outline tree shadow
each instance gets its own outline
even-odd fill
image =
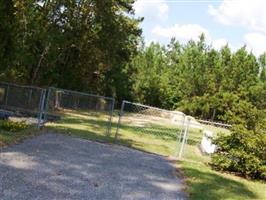
[[[118,199],[141,199],[145,198],[152,199],[164,199],[164,195],[170,196],[170,199],[182,199],[186,196],[181,192],[181,188],[176,179],[172,174],[173,166],[167,161],[161,157],[143,153],[138,151],[131,150],[127,150],[123,148],[100,144],[72,138],[57,134],[47,134],[25,141],[19,145],[6,148],[1,152],[0,163],[1,182],[0,183],[0,194],[3,199],[17,199],[22,196],[26,199],[33,199],[37,198],[46,199]],[[163,185],[172,185],[168,188]]]
[[[170,128],[166,126],[162,126],[154,124],[150,125],[142,126],[142,127],[131,125],[120,124],[119,129],[119,131],[120,135],[125,133],[123,131],[127,131],[138,136],[152,136],[155,138],[163,140],[171,140],[173,141],[177,139],[177,135],[180,131],[180,129],[176,128]],[[57,124],[61,125],[56,127],[61,130],[65,130],[63,129],[64,124],[74,125],[72,126],[79,125],[83,125],[88,127],[88,133],[92,135],[92,131],[100,132],[99,131],[99,130],[104,131],[104,129],[108,129],[110,125],[110,121],[107,119],[105,120],[100,118],[89,118],[85,119],[72,117],[67,117],[54,123],[55,125]],[[113,121],[112,124],[112,133],[113,137],[116,131],[116,125]],[[68,128],[66,129],[71,129],[79,132],[79,128],[75,127],[77,128]],[[80,131],[84,133],[87,131],[81,130]]]

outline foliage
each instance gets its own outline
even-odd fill
[[[112,0],[108,1],[88,0],[79,1],[73,0],[65,0],[61,1],[55,0],[15,0],[0,2],[0,38],[1,42],[0,47],[0,79],[10,81],[43,86],[52,86],[87,91],[103,95],[113,96],[120,102],[124,99],[137,101],[139,102],[169,109],[178,109],[197,117],[234,123],[235,116],[242,112],[246,105],[251,109],[265,110],[266,66],[266,52],[257,58],[243,46],[234,53],[227,45],[218,50],[207,44],[203,34],[196,40],[182,44],[173,38],[167,46],[154,43],[148,45],[142,44],[140,23],[143,19],[134,17],[133,0]]]
[[[250,178],[265,179],[265,157],[266,147],[265,131],[262,127],[266,125],[265,119],[266,103],[265,105],[266,93],[266,83],[265,79],[266,53],[257,58],[250,52],[247,51],[245,46],[233,53],[227,45],[216,51],[212,46],[206,44],[203,34],[198,41],[190,41],[186,44],[181,44],[174,39],[166,46],[162,46],[153,42],[147,47],[142,46],[139,53],[129,65],[132,79],[132,95],[135,99],[133,100],[156,106],[172,109],[179,109],[190,115],[202,118],[222,121],[234,125],[235,127],[231,135],[222,136],[216,141],[219,148],[211,161],[215,169],[234,172]]]
[[[17,132],[28,128],[28,126],[25,122],[21,121],[23,122],[17,122],[9,120],[2,120],[0,123],[0,129],[11,132]]]
[[[257,179],[261,179],[266,180],[266,134],[265,117],[261,122],[256,123],[256,126],[249,129],[250,127],[242,125],[235,126],[232,131],[232,134],[225,136],[221,136],[217,138],[216,143],[218,147],[217,152],[213,155],[212,160],[212,164],[214,168],[219,170],[226,171],[234,172],[243,176],[252,178]]]
[[[5,42],[1,44],[0,58],[1,66],[0,77],[9,81],[20,82],[28,84],[48,86],[54,86],[72,89],[91,91],[105,95],[111,95],[115,96],[120,95],[122,90],[126,94],[128,84],[120,84],[126,80],[123,77],[123,70],[125,65],[137,51],[137,44],[140,38],[141,31],[137,24],[143,19],[136,19],[132,17],[134,12],[133,7],[134,0],[112,0],[108,1],[88,0],[79,1],[73,0],[65,0],[61,1],[55,0],[13,0],[0,3],[0,25],[0,39]]]
[[[265,71],[266,56],[264,54],[257,58],[251,53],[247,51],[245,46],[233,53],[227,45],[223,47],[218,51],[211,46],[206,44],[204,35],[201,35],[198,41],[190,41],[186,44],[181,44],[174,39],[166,47],[152,42],[148,47],[140,47],[139,53],[128,66],[132,84],[132,94],[134,100],[155,106],[162,107],[169,109],[178,109],[183,111],[187,114],[202,118],[223,121],[229,123],[236,124],[246,119],[243,113],[248,114],[249,110],[255,109],[262,110],[266,110],[265,99],[265,92],[266,82],[264,77]],[[236,115],[239,119],[237,121]]]

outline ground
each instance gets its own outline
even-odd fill
[[[123,199],[134,199],[169,200],[184,199],[185,196],[181,189],[182,186],[180,180],[174,176],[175,167],[163,157],[134,150],[116,145],[104,144],[57,134],[44,134],[31,139],[26,140],[21,144],[11,146],[2,150],[0,160],[0,195],[2,200],[14,199],[18,200],[53,199],[100,199],[116,200]]]
[[[190,129],[189,134],[188,144],[185,148],[185,152],[183,160],[177,161],[176,166],[179,170],[179,175],[185,180],[185,192],[189,195],[189,199],[193,199],[197,200],[202,199],[213,199],[211,200],[228,199],[240,200],[245,199],[255,199],[259,200],[266,199],[266,184],[263,182],[249,180],[229,174],[222,173],[212,170],[209,165],[210,157],[202,154],[199,150],[198,145],[202,137],[202,133],[194,129]],[[152,120],[144,125],[139,123],[139,119],[133,124],[130,116],[122,121],[118,143],[121,145],[147,152],[149,152],[164,156],[173,155],[176,150],[176,134],[173,130],[177,130],[169,125],[155,124],[156,120]],[[108,118],[104,115],[98,113],[70,112],[65,112],[62,116],[62,120],[47,124],[47,131],[58,132],[68,135],[93,141],[98,141],[110,143],[115,143],[114,139],[114,135],[116,131],[116,123],[118,119],[117,114],[114,116],[112,129],[110,137],[106,137],[106,127],[108,124]],[[23,138],[27,136],[27,131],[18,132],[14,134],[4,133],[0,131],[0,141],[9,144],[17,138]],[[219,128],[208,126],[207,128],[216,132],[225,132],[225,134],[230,134],[230,132]]]

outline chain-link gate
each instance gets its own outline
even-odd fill
[[[55,88],[49,88],[46,96],[45,115],[46,126],[53,128],[56,130],[73,133],[85,138],[90,139],[96,139],[98,140],[105,139],[106,136],[111,136],[112,119],[114,107],[115,100],[110,97],[106,97],[68,90]]]
[[[40,127],[42,124],[42,113],[44,106],[45,89],[37,87],[29,86],[24,86],[10,83],[0,82],[0,117],[3,119],[8,118],[14,121],[24,121],[25,123],[38,125]]]
[[[150,152],[162,154],[169,156],[177,156],[180,151],[180,145],[184,134],[186,130],[185,127],[185,116],[183,113],[175,111],[171,111],[158,108],[130,102],[126,101],[123,101],[122,104],[115,137],[118,143],[122,143],[135,148],[144,150]]]

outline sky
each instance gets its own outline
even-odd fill
[[[199,35],[204,32],[207,42],[217,49],[219,49],[227,43],[234,51],[243,46],[246,45],[248,50],[253,52],[257,56],[266,51],[266,0],[137,0],[134,4],[135,13],[137,17],[144,17],[144,20],[141,25],[146,46],[153,41],[163,44],[169,43],[170,39],[173,37],[184,43],[191,39],[197,40]]]

